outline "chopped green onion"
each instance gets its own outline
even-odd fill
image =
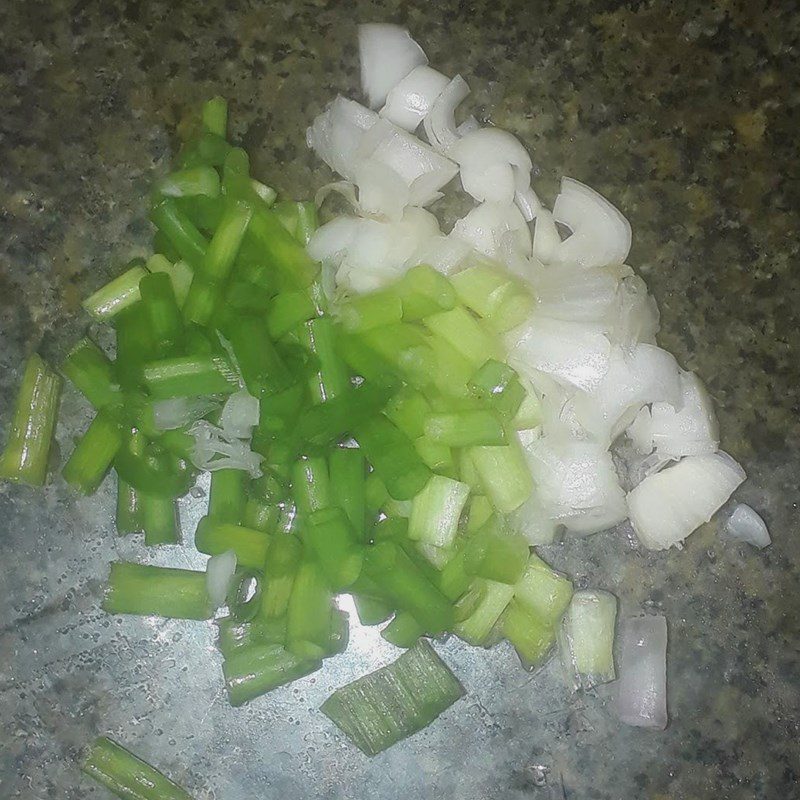
[[[133,533],[143,530],[143,524],[141,502],[141,494],[122,479],[118,477],[116,524],[117,532],[121,535]]]
[[[262,600],[262,586],[261,573],[252,569],[237,567],[227,593],[226,601],[229,609],[230,615],[235,619],[242,622],[252,621],[261,612]]]
[[[232,706],[239,706],[278,687],[310,674],[321,667],[321,661],[298,657],[279,644],[264,644],[240,649],[224,661],[223,669],[229,700]]]
[[[117,421],[101,410],[97,415],[76,446],[62,470],[63,476],[68,483],[84,494],[92,494],[99,486],[112,464],[117,453],[123,444],[123,434]]]
[[[199,355],[169,358],[151,362],[145,365],[143,371],[143,380],[151,395],[157,399],[167,399],[177,397],[187,397],[227,393],[233,393],[238,388],[228,365],[224,360],[216,357]]]
[[[408,535],[412,539],[438,547],[447,547],[452,543],[456,535],[461,514],[468,497],[470,490],[468,485],[440,475],[433,475],[422,490],[415,496],[409,521]]]
[[[447,311],[438,313],[425,318],[424,323],[432,332],[443,339],[476,368],[481,366],[485,361],[496,356],[497,346],[492,337],[483,330],[477,320],[464,308],[457,307]]]
[[[423,628],[409,612],[401,611],[396,614],[392,620],[381,632],[381,637],[388,642],[402,648],[411,648],[425,632]]]
[[[178,207],[175,200],[167,198],[154,207],[151,212],[151,219],[180,257],[196,270],[200,268],[206,255],[208,247],[208,242],[188,217]]]
[[[341,394],[349,387],[350,383],[346,368],[337,351],[335,340],[335,330],[329,317],[316,317],[304,323],[298,330],[303,344],[315,358],[316,371],[310,381],[312,396],[317,402],[322,402]]]
[[[587,688],[614,680],[616,676],[613,655],[613,647],[617,608],[616,598],[608,592],[597,590],[584,590],[575,593],[564,616],[558,635],[562,663],[568,681],[574,690],[581,687]]]
[[[466,544],[464,565],[467,572],[501,583],[515,584],[522,576],[528,563],[529,547],[526,539],[521,535],[508,532],[490,522],[472,535]]]
[[[104,610],[112,614],[152,615],[170,618],[204,620],[213,617],[214,609],[206,590],[206,575],[204,571],[194,571],[138,564],[129,562],[113,562],[103,603]]]
[[[330,490],[333,501],[344,511],[352,527],[357,541],[364,541],[366,520],[366,465],[364,457],[359,449],[351,448],[334,448],[329,457]]]
[[[266,315],[267,329],[272,339],[278,339],[304,322],[313,318],[316,314],[314,303],[307,292],[302,290],[280,292],[272,299]]]
[[[120,388],[117,383],[114,366],[102,350],[88,338],[84,338],[69,352],[61,368],[62,373],[79,389],[96,410],[120,402]]]
[[[205,130],[222,138],[226,138],[227,134],[228,112],[228,105],[226,100],[220,96],[215,96],[203,104],[202,111],[202,122]]]
[[[220,189],[219,173],[211,166],[195,166],[174,172],[159,181],[156,185],[156,191],[164,197],[184,197],[201,195],[211,197],[219,197]]]
[[[438,312],[452,309],[456,302],[456,294],[450,281],[443,275],[427,265],[418,265],[408,270],[397,283],[393,289],[402,301],[402,318],[406,321],[419,320]]]
[[[486,401],[505,419],[515,418],[519,411],[521,405],[526,397],[526,393],[515,371],[509,366],[494,359],[490,359],[481,366],[471,379],[469,385],[473,393],[478,397]]]
[[[430,415],[425,425],[425,435],[434,441],[452,447],[463,447],[481,445],[502,445],[506,443],[506,434],[501,421],[494,412],[487,410],[470,410],[450,413],[438,413]]]
[[[544,621],[527,607],[515,599],[510,603],[503,616],[502,629],[503,635],[515,648],[524,667],[529,669],[541,663],[550,651],[556,639],[555,628]]]
[[[253,646],[269,644],[284,644],[286,632],[286,618],[267,619],[262,617],[251,621],[242,622],[230,616],[217,620],[218,632],[217,647],[226,660],[239,651],[248,649]]]
[[[515,586],[515,598],[552,627],[560,620],[572,597],[572,584],[566,576],[554,570],[537,556],[532,553],[529,558],[528,564],[523,575]]]
[[[289,600],[287,622],[287,648],[299,658],[310,659],[318,659],[326,655],[329,643],[332,607],[332,594],[319,566],[312,562],[303,562],[297,571]]]
[[[339,591],[354,583],[361,570],[363,554],[357,542],[356,535],[347,517],[341,507],[319,509],[309,515],[305,539],[311,551],[315,556],[332,589]]]
[[[99,737],[93,741],[81,761],[81,770],[96,781],[124,800],[192,800],[188,793],[157,770],[118,744],[105,737]]]
[[[411,440],[386,418],[378,415],[355,426],[355,434],[356,438],[375,471],[384,483],[390,495],[397,500],[405,500],[413,498],[426,484],[431,473],[416,451]]]
[[[485,493],[498,511],[502,513],[509,513],[524,503],[530,495],[533,487],[532,477],[517,439],[515,436],[507,446],[485,446],[470,448],[469,454]]]
[[[354,594],[353,599],[359,619],[362,625],[369,626],[377,625],[385,621],[392,616],[393,612],[392,606],[387,602],[381,599],[359,594]]]
[[[61,386],[61,380],[36,353],[28,359],[17,396],[7,444],[0,458],[0,478],[39,487],[45,483],[49,456],[58,410]]]
[[[124,273],[99,289],[83,302],[83,308],[96,319],[102,321],[110,320],[122,311],[140,300],[139,281],[148,274],[141,259],[137,259]]]
[[[261,570],[264,566],[272,538],[262,531],[254,530],[237,525],[223,522],[206,515],[199,523],[195,535],[195,547],[202,553],[213,556],[231,550],[237,555],[237,563],[243,567]]]
[[[179,539],[179,533],[177,523],[177,512],[173,498],[164,496],[141,494],[140,499],[142,523],[144,531],[144,541],[146,545],[151,546],[177,543]]]
[[[209,504],[208,517],[219,522],[237,525],[241,523],[244,515],[246,500],[245,484],[248,474],[242,470],[222,469],[212,473],[209,497]]]
[[[321,709],[366,755],[374,755],[427,726],[464,694],[464,690],[457,679],[428,643],[422,640],[391,664],[339,689],[323,703]]]
[[[482,595],[480,601],[474,611],[465,619],[456,624],[454,631],[464,641],[475,646],[483,646],[488,642],[494,626],[513,598],[514,592],[514,587],[505,583],[479,579],[478,585],[482,590]]]
[[[354,297],[341,305],[338,310],[339,319],[345,330],[352,332],[360,332],[390,324],[399,323],[403,316],[403,306],[400,298],[395,292],[388,291],[362,295]]]
[[[302,516],[307,518],[311,513],[329,507],[332,502],[328,466],[323,457],[312,457],[297,461],[294,466],[292,477],[292,483],[295,501],[299,512]]]
[[[431,413],[430,405],[423,394],[409,387],[405,387],[395,394],[387,404],[385,411],[386,416],[405,434],[412,439],[417,439],[423,435],[426,421]]]

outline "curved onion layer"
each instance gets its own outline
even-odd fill
[[[451,145],[447,153],[460,167],[462,184],[465,191],[480,202],[512,203],[517,191],[526,192],[530,187],[530,174],[532,163],[529,155],[518,139],[511,134],[498,128],[489,127],[473,130]]]
[[[365,132],[377,122],[379,115],[356,102],[338,95],[313,121],[306,134],[307,144],[329,167],[350,181],[355,180],[356,155]]]
[[[667,402],[654,402],[651,408],[642,408],[627,432],[637,450],[645,454],[655,451],[661,456],[675,458],[716,452],[719,444],[719,434],[718,425],[712,402],[703,384],[694,373],[681,371],[680,376],[680,400],[674,404]]]
[[[578,393],[573,400],[576,415],[586,431],[599,441],[608,445],[627,428],[644,405],[656,401],[671,408],[680,404],[681,390],[678,364],[670,353],[652,345],[640,343],[629,357],[618,346],[612,349],[606,374],[597,386],[587,393]]]
[[[505,341],[509,351],[508,361],[519,371],[534,380],[535,376],[532,371],[540,371],[564,384],[590,392],[599,385],[608,371],[612,347],[598,324],[552,319],[536,314],[530,320],[506,334]]]
[[[583,268],[566,265],[544,268],[534,272],[531,278],[531,282],[537,301],[537,312],[546,316],[559,319],[589,322],[605,322],[616,309],[619,282],[617,277],[607,268]],[[535,231],[539,230],[539,218],[537,218]],[[534,237],[534,252],[536,248],[536,231]]]
[[[410,201],[410,189],[404,180],[393,168],[373,159],[366,159],[356,166],[355,181],[358,188],[358,208],[363,214],[384,216],[391,220],[401,219],[404,210]]]
[[[450,82],[448,77],[426,65],[421,65],[414,69],[389,92],[384,106],[380,112],[381,116],[409,132],[415,131],[430,111],[435,101]]]
[[[545,263],[551,263],[555,258],[561,243],[561,238],[551,211],[544,209],[540,209],[536,216],[532,248],[534,257]]]
[[[555,221],[566,225],[573,233],[559,245],[556,255],[558,261],[564,263],[576,263],[582,266],[600,266],[624,263],[631,247],[631,227],[626,218],[610,203],[596,191],[572,178],[564,177],[561,183],[561,191],[554,204],[553,215]]]
[[[477,251],[491,258],[496,259],[504,254],[503,240],[506,234],[511,234],[510,241],[515,251],[522,256],[529,256],[531,247],[530,232],[526,222],[514,204],[483,203],[470,211],[466,216],[455,223],[452,235],[471,245]]]
[[[746,504],[738,504],[725,524],[725,530],[728,538],[746,542],[760,549],[767,547],[772,543],[766,524],[759,514]]]
[[[621,489],[611,454],[601,445],[585,441],[565,440],[543,437],[526,443],[525,450],[531,469],[538,496],[549,518],[563,524],[571,531],[583,534],[594,533],[609,528],[625,519],[627,515],[624,493]]]
[[[640,541],[649,549],[666,549],[674,545],[680,546],[681,542],[699,527],[710,520],[714,513],[726,502],[733,492],[745,479],[745,472],[728,454],[720,452],[712,455],[689,456],[678,463],[646,478],[627,495],[631,522]]]
[[[617,306],[614,310],[610,327],[610,339],[627,351],[633,350],[638,342],[655,344],[657,333],[660,327],[660,317],[656,301],[648,292],[646,284],[638,275],[626,275],[619,283],[617,294]]]
[[[460,75],[456,75],[438,96],[424,120],[424,129],[428,140],[433,148],[441,153],[446,153],[449,149],[462,135],[466,135],[469,131],[455,125],[455,111],[458,106],[469,94],[469,86]]]
[[[373,108],[378,108],[385,102],[390,90],[408,75],[415,67],[428,64],[428,59],[421,47],[411,37],[408,30],[396,25],[385,23],[371,23],[358,25],[358,35],[362,90],[367,95],[369,105]]]
[[[632,726],[664,729],[668,723],[666,673],[667,626],[665,616],[659,615],[627,619],[621,627],[621,640],[617,689],[617,710],[621,721]]]

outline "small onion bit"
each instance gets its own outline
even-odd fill
[[[370,23],[358,25],[358,36],[362,89],[368,98],[369,105],[373,108],[377,108],[384,104],[390,91],[394,87],[416,68],[428,63],[427,57],[417,42],[412,39],[408,30],[397,25],[385,23]]]
[[[666,673],[667,624],[665,616],[657,615],[624,620],[620,642],[619,677],[617,684],[617,710],[620,720],[626,724],[639,727],[647,727],[664,730],[668,722]]]
[[[747,504],[738,504],[726,522],[724,527],[725,533],[729,539],[745,542],[759,549],[767,548],[771,543],[771,538],[766,524],[761,516]]]
[[[233,549],[210,557],[206,566],[206,585],[209,598],[216,609],[224,604],[236,570],[237,562],[237,557]]]
[[[463,136],[477,128],[470,124],[468,129],[455,125],[455,111],[458,106],[469,94],[470,90],[468,85],[461,75],[456,75],[442,91],[432,105],[430,110],[423,121],[425,133],[428,141],[435,150],[444,154]],[[470,120],[466,120],[463,126]]]
[[[421,65],[414,69],[394,87],[389,92],[384,106],[379,113],[395,125],[413,133],[419,126],[430,111],[433,105],[450,81],[448,77],[426,65]]]

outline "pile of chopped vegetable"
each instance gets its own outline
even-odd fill
[[[334,693],[321,708],[365,753],[373,755],[429,723],[464,691],[424,638],[452,633],[476,647],[508,639],[527,668],[543,663],[558,642],[569,685],[576,690],[615,680],[616,597],[600,589],[579,591],[531,550],[563,531],[581,536],[605,530],[629,518],[641,543],[652,550],[677,546],[723,505],[745,475],[719,447],[712,405],[700,379],[655,344],[659,313],[643,282],[627,265],[631,228],[616,208],[580,182],[565,177],[551,213],[531,189],[531,156],[511,133],[455,117],[470,88],[429,68],[424,52],[401,27],[375,24],[359,28],[363,89],[370,107],[339,96],[312,122],[307,142],[342,179],[321,189],[317,201],[337,190],[355,210],[318,228],[316,203],[283,201],[251,176],[247,153],[227,141],[227,104],[219,97],[204,104],[196,135],[184,142],[173,172],[155,184],[150,215],[156,231],[152,258],[137,261],[84,302],[85,311],[117,333],[114,359],[87,337],[76,345],[59,368],[97,411],[61,473],[78,492],[92,494],[112,469],[118,480],[117,529],[124,534],[142,531],[146,545],[178,544],[175,500],[193,488],[199,471],[212,472],[209,508],[194,534],[195,547],[210,557],[205,572],[113,562],[103,605],[107,612],[217,621],[229,702],[239,705],[312,672],[347,647],[349,621],[335,599],[351,594],[362,625],[381,625],[384,639],[407,650],[395,663]],[[34,354],[26,366],[0,477],[42,486],[61,392],[59,374]],[[632,725],[666,726],[666,622],[661,616],[626,620],[619,654],[620,718]],[[109,740],[93,744],[84,768],[123,797],[184,797],[183,792]],[[428,207],[456,177],[477,205],[445,235]],[[728,530],[760,546],[770,542],[766,528],[752,509],[739,505]],[[135,794],[129,787],[143,779],[162,794]]]

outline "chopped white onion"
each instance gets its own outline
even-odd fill
[[[381,118],[361,138],[357,153],[359,158],[368,158],[382,163],[396,172],[409,188],[411,205],[425,205],[440,197],[439,190],[455,176],[458,170],[457,165],[443,156],[411,134]]]
[[[556,221],[565,225],[572,231],[571,235],[559,245],[556,255],[558,261],[564,263],[576,263],[582,266],[600,266],[623,263],[627,257],[631,244],[631,228],[626,218],[610,203],[596,191],[574,179],[563,177],[560,191],[553,208],[553,216]]]
[[[529,321],[505,334],[505,341],[509,351],[508,361],[516,369],[530,378],[537,369],[561,382],[589,392],[598,386],[608,371],[611,352],[611,344],[598,324],[553,319],[534,314]]]
[[[313,122],[306,132],[307,143],[328,166],[350,181],[355,181],[356,155],[365,132],[376,124],[379,115],[356,102],[338,95]]]
[[[221,554],[210,556],[206,566],[206,586],[208,595],[214,608],[218,608],[224,604],[237,566],[237,556],[232,549]]]
[[[236,469],[246,471],[254,478],[260,477],[262,473],[260,466],[262,458],[259,454],[252,452],[248,442],[231,435],[222,429],[204,420],[199,420],[187,431],[195,440],[192,450],[191,460],[198,469],[209,471],[224,469]]]
[[[309,252],[315,260],[333,264],[337,269],[336,278],[338,284],[358,293],[371,291],[392,282],[417,261],[413,258],[414,254],[422,250],[424,244],[441,236],[436,218],[428,212],[416,207],[407,207],[401,220],[392,222],[361,218],[340,217],[318,229],[313,235],[308,247]]]
[[[218,407],[221,403],[217,398],[209,396],[190,398],[177,398],[154,401],[153,406],[153,419],[156,430],[171,430],[183,427],[199,419]]]
[[[427,64],[428,60],[423,50],[411,37],[408,30],[396,25],[385,23],[369,23],[358,25],[358,37],[362,88],[372,108],[378,108],[384,103],[390,90],[418,66]]]
[[[547,267],[533,271],[531,282],[536,299],[538,312],[545,316],[570,321],[605,322],[612,311],[616,311],[619,281],[611,271],[605,268],[583,268],[566,265]],[[537,217],[534,235],[534,251],[536,247],[535,241],[540,219]]]
[[[424,120],[424,128],[428,141],[434,149],[441,153],[446,153],[451,146],[462,136],[475,129],[470,125],[469,130],[457,128],[455,122],[455,111],[458,106],[469,94],[469,87],[464,79],[460,75],[456,75],[438,96]]]
[[[406,263],[408,267],[420,264],[427,264],[443,274],[449,275],[459,270],[465,262],[475,254],[473,248],[465,242],[453,236],[436,235],[422,241]]]
[[[738,504],[725,524],[725,531],[729,538],[748,543],[761,550],[771,544],[771,538],[766,524],[760,515],[749,506],[745,504]]]
[[[617,711],[622,722],[634,726],[664,729],[668,723],[666,674],[667,623],[664,616],[658,615],[625,620],[622,625],[619,664],[619,679],[617,683]]]
[[[392,221],[399,220],[410,201],[410,190],[408,185],[394,169],[374,159],[365,159],[355,167],[355,182],[358,187],[358,207],[361,213],[368,215],[372,214],[383,216]]]
[[[651,408],[642,410],[628,430],[628,434],[640,452],[648,453],[654,450],[664,457],[678,458],[682,456],[712,453],[718,449],[719,441],[718,424],[711,399],[701,381],[694,373],[681,371],[680,376],[681,395],[678,403],[654,402]]]
[[[535,257],[545,263],[551,262],[555,257],[562,240],[552,214],[548,209],[541,208],[536,215],[532,249]]]
[[[558,629],[558,639],[561,662],[569,688],[573,690],[587,689],[615,680],[613,649],[617,609],[617,598],[609,592],[598,590],[582,590],[574,593]]]
[[[546,545],[552,543],[555,539],[559,524],[550,518],[539,496],[538,492],[535,487],[528,500],[509,516],[514,525],[532,546]]]
[[[464,136],[468,133],[481,127],[477,119],[472,115],[470,115],[461,123],[456,128],[457,138]]]
[[[503,255],[503,240],[507,232],[511,234],[510,243],[519,255],[526,256],[530,254],[531,247],[530,232],[527,224],[517,207],[512,204],[483,203],[473,209],[464,217],[455,223],[452,235],[466,242],[479,252],[491,258],[497,258]]]
[[[251,437],[253,428],[259,423],[259,401],[248,393],[246,389],[242,389],[229,396],[223,407],[220,417],[219,424],[226,434],[236,438],[247,439]]]
[[[588,392],[577,393],[573,401],[576,416],[586,431],[590,432],[597,440],[609,445],[629,426],[643,405],[660,400],[661,405],[670,407],[680,405],[681,389],[678,364],[670,353],[653,345],[639,344],[629,358],[619,347],[612,348],[608,370],[598,385]]]
[[[616,306],[611,321],[609,339],[630,352],[639,343],[655,344],[658,330],[660,317],[656,301],[648,292],[646,284],[638,275],[629,275],[622,277],[618,287]]]
[[[627,496],[630,519],[639,540],[649,549],[666,549],[674,545],[680,546],[681,542],[699,527],[710,520],[713,515],[727,500],[746,477],[741,467],[727,454],[719,452],[712,455],[688,456],[678,463],[644,479]]]
[[[550,519],[558,521],[574,533],[588,534],[607,529],[620,522],[627,516],[624,493],[621,488],[611,454],[602,446],[593,442],[566,440],[543,437],[532,441],[522,438],[538,495]]]
[[[514,200],[526,221],[531,222],[543,209],[540,200],[529,184],[526,188],[517,188]]]
[[[430,111],[435,101],[450,82],[448,77],[426,65],[421,65],[414,69],[389,91],[384,107],[380,110],[381,115],[396,125],[410,132],[414,132]]]
[[[512,134],[494,127],[486,127],[472,131],[453,143],[446,153],[460,166],[463,189],[480,202],[512,203],[517,191],[526,192],[530,187],[531,159],[524,147]]]

